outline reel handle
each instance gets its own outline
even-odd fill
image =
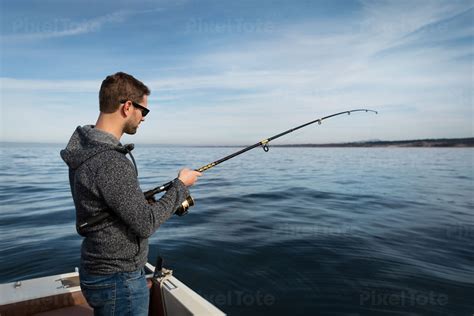
[[[180,207],[179,206],[175,212],[176,215],[181,216],[188,214],[188,212],[189,208],[195,205],[195,203],[192,197],[190,196],[188,196],[182,203]]]

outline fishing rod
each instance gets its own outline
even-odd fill
[[[244,153],[257,147],[262,147],[265,152],[269,151],[268,143],[285,135],[315,123],[321,126],[322,121],[334,117],[345,114],[349,115],[354,112],[372,112],[378,115],[378,112],[370,109],[355,109],[351,110],[340,112],[320,118],[290,129],[269,138],[263,140],[253,145],[249,146],[227,156],[196,169],[194,171],[202,172],[206,171],[224,162]],[[167,190],[171,187],[173,181],[171,181],[143,193],[148,201],[154,201],[154,195]],[[182,216],[187,214],[190,207],[194,206],[194,201],[190,195],[186,199],[176,211],[175,214]],[[90,218],[79,226],[81,228],[93,225],[101,221],[110,216],[110,213],[105,212]]]

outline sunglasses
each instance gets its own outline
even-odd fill
[[[151,111],[149,109],[145,107],[140,104],[133,101],[131,101],[133,106],[140,110],[142,114],[143,118],[144,117]],[[127,102],[127,100],[123,100],[119,102],[122,104],[123,104]]]

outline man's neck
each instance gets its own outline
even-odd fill
[[[121,126],[115,122],[114,118],[111,114],[107,114],[101,113],[96,123],[95,128],[106,132],[111,134],[119,140],[119,141],[123,134],[123,131]]]

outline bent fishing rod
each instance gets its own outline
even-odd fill
[[[370,109],[352,109],[354,110],[343,111],[320,118],[290,129],[269,138],[263,140],[253,145],[244,148],[236,152],[194,170],[202,173],[222,163],[257,147],[262,147],[265,152],[269,151],[268,143],[276,139],[300,129],[316,123],[321,126],[322,121],[345,114],[349,115],[354,112],[372,112],[378,115],[378,112]],[[154,202],[154,195],[168,190],[172,186],[172,181],[171,181],[152,189],[144,192],[145,198],[152,203]],[[111,215],[110,213],[104,212],[90,218],[78,226],[82,228],[96,224],[100,222]],[[194,205],[194,201],[190,195],[186,199],[175,212],[178,216],[182,216],[188,214],[188,209]]]

